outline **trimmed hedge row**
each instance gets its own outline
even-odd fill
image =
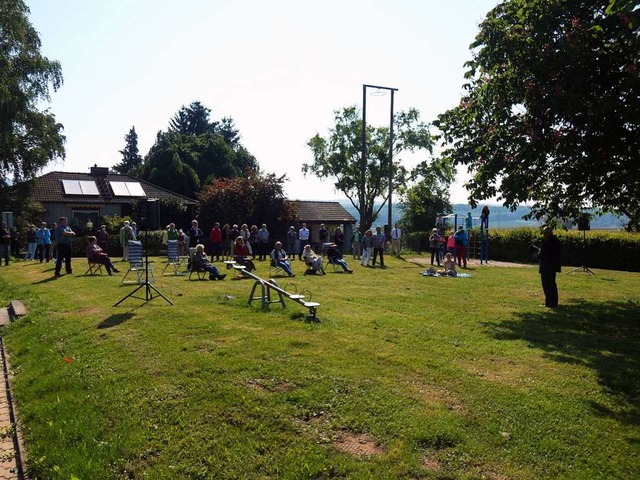
[[[640,234],[621,232],[591,231],[586,233],[586,242],[583,232],[556,230],[556,234],[563,244],[562,265],[579,267],[584,264],[588,267],[627,271],[640,272]],[[531,245],[535,244],[539,246],[542,240],[540,229],[523,227],[525,228],[502,230],[494,229],[490,230],[489,239],[489,260],[523,263],[537,263],[537,258],[531,253]],[[406,235],[407,247],[418,252],[428,252],[428,238],[431,232],[417,232]],[[479,244],[479,231],[474,229],[471,233],[470,245]]]

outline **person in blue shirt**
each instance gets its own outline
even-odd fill
[[[41,227],[36,233],[37,246],[39,249],[39,255],[40,263],[42,263],[45,258],[48,263],[50,260],[51,238],[51,233],[47,226],[47,222],[42,222]]]
[[[459,226],[457,231],[454,235],[455,244],[457,261],[458,266],[462,268],[466,268],[467,266],[466,249],[468,244],[468,240],[467,235],[462,226]]]

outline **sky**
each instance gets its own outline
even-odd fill
[[[486,13],[497,4],[498,0],[327,0],[323,2],[247,0],[243,1],[193,0],[25,0],[31,11],[29,19],[40,35],[43,55],[61,62],[64,81],[62,88],[52,94],[48,107],[63,125],[66,138],[66,160],[50,164],[42,173],[53,171],[87,172],[93,164],[108,168],[120,162],[125,136],[133,125],[138,135],[140,155],[145,156],[160,130],[166,131],[171,117],[182,107],[196,100],[211,109],[211,120],[232,116],[246,148],[256,157],[263,172],[288,175],[285,190],[289,199],[328,200],[343,198],[330,181],[302,175],[300,165],[314,161],[306,142],[317,133],[325,136],[334,124],[334,111],[352,105],[362,108],[362,84],[397,88],[394,99],[395,112],[417,107],[426,123],[458,103],[462,92],[464,65],[471,57],[469,48]],[[388,125],[390,96],[367,96],[367,123],[375,126]],[[452,203],[465,203],[467,194],[462,185],[465,176],[461,171],[451,190]],[[427,156],[426,152],[419,157],[399,156],[408,167]]]

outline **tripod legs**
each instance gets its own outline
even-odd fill
[[[153,295],[152,291],[156,292],[158,296],[162,297],[165,301],[171,305],[173,305],[173,303],[155,287],[147,281],[141,284],[134,290],[130,293],[117,302],[113,307],[117,306],[128,298],[131,297],[135,298],[139,298],[148,302],[153,299]],[[133,295],[145,286],[145,298],[136,297]]]

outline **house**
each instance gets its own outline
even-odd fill
[[[130,175],[111,173],[108,168],[95,166],[90,168],[90,173],[50,172],[33,180],[30,187],[31,198],[42,204],[46,211],[42,220],[50,224],[57,221],[60,216],[68,217],[70,225],[77,226],[98,225],[104,216],[139,216],[140,209],[146,205],[149,215],[148,221],[150,229],[160,227],[162,201],[181,204],[187,207],[186,218],[192,218],[198,201],[170,191]]]
[[[333,201],[313,201],[291,200],[288,202],[293,208],[297,222],[296,231],[301,227],[302,223],[306,223],[311,235],[311,244],[315,246],[319,243],[319,230],[321,224],[325,224],[325,226],[330,232],[339,225],[344,233],[345,242],[343,248],[345,252],[351,252],[351,238],[356,220],[339,202]]]

